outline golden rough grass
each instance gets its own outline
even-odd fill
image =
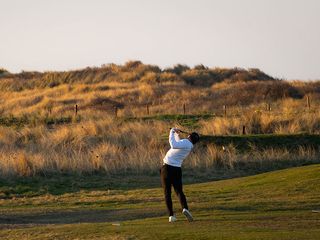
[[[280,134],[295,134],[299,133],[320,134],[320,112],[306,112],[302,114],[275,114],[267,112],[249,112],[245,115],[233,116],[225,118],[226,117],[217,117],[212,120],[208,121],[201,121],[201,133],[209,135],[227,135],[242,134],[243,125],[245,126],[246,134],[269,134],[273,133]]]
[[[74,117],[72,123],[55,127],[51,129],[42,124],[31,124],[18,129],[5,127],[0,127],[0,169],[1,175],[30,175],[52,171],[57,172],[65,171],[90,172],[102,170],[107,172],[122,171],[141,171],[157,169],[168,147],[164,142],[169,126],[164,122],[134,122],[114,121],[112,103],[122,103],[125,107],[118,110],[118,117],[139,116],[146,116],[146,104],[151,104],[149,110],[152,115],[159,114],[175,114],[183,112],[183,104],[186,103],[188,113],[199,114],[205,112],[214,113],[218,116],[209,120],[200,120],[198,129],[201,133],[211,135],[242,134],[242,126],[246,126],[246,134],[267,133],[274,133],[285,134],[306,132],[307,133],[320,134],[319,96],[315,93],[311,94],[311,109],[306,109],[306,98],[296,99],[286,97],[271,102],[272,111],[266,111],[266,103],[270,103],[268,99],[247,105],[237,104],[230,106],[224,101],[237,95],[225,96],[224,93],[234,93],[234,87],[241,87],[246,90],[248,86],[246,82],[237,83],[223,82],[210,87],[191,86],[181,81],[170,81],[162,83],[149,83],[156,75],[147,73],[144,80],[140,82],[128,81],[135,76],[125,75],[128,79],[121,82],[77,83],[70,85],[61,85],[50,88],[43,88],[23,89],[19,91],[0,91],[0,117],[13,116],[19,117],[26,116],[30,118],[37,116],[44,117],[49,116],[55,118],[70,116]],[[291,157],[286,149],[280,150],[271,149],[243,154],[239,154],[233,146],[229,146],[225,152],[213,145],[209,146],[192,154],[186,162],[187,167],[209,168],[211,166],[224,166],[231,169],[238,161],[250,161],[278,160]],[[296,159],[308,158],[313,159],[317,154],[311,149],[300,149]],[[294,82],[290,84],[310,92],[315,83]],[[93,103],[100,102],[102,106],[104,101],[111,100],[109,107],[98,109]],[[73,112],[76,103],[79,107],[79,114],[81,121],[77,122]],[[242,98],[250,99],[252,93],[248,91],[240,94]],[[223,117],[223,104],[227,104],[227,118]],[[169,79],[177,76],[167,72],[165,77]],[[258,87],[258,82],[252,82],[252,86]],[[263,85],[268,86],[269,82]]]
[[[90,173],[96,171],[103,171],[107,173],[119,172],[124,173],[128,171],[139,173],[146,171],[153,172],[157,171],[169,146],[167,142],[168,126],[165,122],[151,122],[147,124],[143,122],[123,122],[115,121],[112,117],[99,120],[74,124],[64,125],[51,129],[42,126],[28,127],[18,130],[2,127],[0,133],[0,176],[27,176],[52,172],[67,172]],[[311,161],[319,158],[318,154],[315,149],[301,148],[294,156],[286,149],[272,149],[258,150],[254,149],[246,153],[238,152],[234,145],[227,146],[225,151],[214,145],[203,147],[200,143],[194,150],[185,162],[184,167],[195,169],[214,169],[215,167],[232,169],[239,163],[251,162],[276,164],[282,160],[299,161],[307,160]]]
[[[103,170],[107,172],[116,171],[120,169],[125,171],[131,169],[137,171],[149,169],[155,169],[160,163],[161,158],[159,148],[159,144],[160,132],[167,130],[166,125],[159,123],[155,123],[147,126],[138,122],[127,123],[120,127],[118,123],[114,123],[112,118],[96,121],[89,121],[85,124],[75,124],[62,126],[52,130],[43,127],[25,128],[19,131],[7,128],[2,128],[6,130],[1,132],[0,145],[0,152],[1,172],[5,175],[32,175],[40,172],[61,171],[91,172],[97,170]]]

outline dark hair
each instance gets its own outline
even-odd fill
[[[198,133],[194,132],[192,132],[188,137],[190,141],[194,144],[196,144],[200,139],[200,137]]]

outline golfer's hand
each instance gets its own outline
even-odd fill
[[[181,133],[181,130],[177,128],[174,128],[174,132],[178,134]]]

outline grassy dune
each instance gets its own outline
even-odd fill
[[[240,165],[246,165],[247,170],[252,167],[258,172],[283,168],[283,162],[292,161],[286,166],[295,166],[307,163],[319,162],[319,142],[314,136],[320,133],[320,86],[319,81],[311,82],[277,80],[257,69],[234,69],[211,68],[201,65],[192,68],[179,64],[167,69],[161,69],[156,66],[144,64],[139,61],[131,61],[122,65],[110,64],[99,67],[62,72],[22,72],[18,74],[12,74],[4,70],[0,70],[0,178],[16,177],[45,176],[52,174],[87,174],[120,172],[124,174],[134,171],[138,174],[156,171],[168,147],[166,140],[169,127],[180,126],[189,131],[197,131],[212,141],[199,145],[190,158],[186,167],[202,173],[206,168],[204,175],[209,175],[218,168],[234,170]],[[242,134],[244,125],[249,138],[233,137]],[[252,137],[257,134],[268,134],[265,139]],[[221,143],[227,146],[228,151],[221,152]],[[286,139],[278,135],[287,135]],[[279,163],[280,167],[271,167]],[[254,162],[254,167],[249,162]]]
[[[0,204],[0,239],[7,239],[170,239],[293,239],[320,239],[320,213],[311,212],[319,209],[320,189],[318,185],[320,180],[320,165],[311,165],[241,178],[198,184],[185,185],[185,189],[195,221],[189,224],[179,211],[177,212],[178,222],[170,225],[167,221],[161,188],[156,188],[129,190],[123,190],[115,188],[97,190],[94,186],[80,191],[55,194],[47,194],[31,197],[22,194],[19,198],[1,199]],[[177,198],[173,197],[175,209],[179,209]]]

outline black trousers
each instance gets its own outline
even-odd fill
[[[184,208],[188,209],[187,201],[182,188],[182,172],[180,167],[176,167],[165,164],[161,168],[161,181],[164,192],[166,205],[169,216],[173,216],[173,211],[171,193],[171,186],[173,186],[176,193],[179,199],[182,208]]]

